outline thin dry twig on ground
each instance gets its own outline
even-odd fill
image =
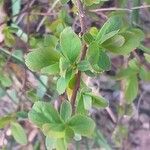
[[[98,12],[111,11],[122,11],[133,12],[131,11],[141,9],[150,8],[150,5],[143,5],[141,6],[129,8],[121,8],[115,7],[107,8],[93,9],[89,11],[91,12]]]

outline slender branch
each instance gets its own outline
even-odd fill
[[[81,35],[85,33],[86,31],[87,26],[86,23],[86,18],[84,10],[83,5],[81,1],[82,0],[77,0],[77,4],[79,15],[80,22],[81,28]]]
[[[83,35],[86,31],[87,28],[86,23],[86,18],[82,2],[79,0],[75,1],[77,2],[77,4],[79,15],[80,23],[81,27],[81,31],[80,34]],[[81,77],[81,71],[78,71],[77,75],[76,76],[77,81],[76,82],[75,86],[73,90],[73,93],[71,99],[73,111],[75,111],[75,103],[78,91],[80,87]],[[80,60],[81,61],[85,58],[87,49],[86,43],[85,45],[84,43],[81,55]]]
[[[134,10],[142,9],[146,8],[150,8],[150,5],[143,5],[141,6],[133,7],[129,9],[130,8],[119,8],[115,7],[107,8],[93,9],[89,11],[91,12],[98,12],[111,11],[123,11],[132,12]]]

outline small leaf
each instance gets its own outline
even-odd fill
[[[125,38],[121,35],[116,35],[110,39],[108,43],[108,41],[106,41],[107,47],[111,47],[113,50],[114,46],[116,49],[118,46],[118,48],[122,46],[123,46],[123,45],[125,42]],[[105,44],[105,43],[104,42],[104,44]]]
[[[62,123],[62,121],[57,111],[56,110],[50,103],[46,102],[38,101],[39,102],[35,102],[33,106],[31,111],[30,111],[28,115],[29,119],[39,127],[42,127],[44,124],[49,123],[57,124],[58,122],[58,124]]]
[[[147,62],[150,63],[150,54],[144,54],[144,56]],[[149,51],[150,51],[150,50],[149,49]]]
[[[140,72],[140,78],[144,81],[150,81],[150,71],[147,70],[143,67],[141,67]]]
[[[95,127],[95,123],[94,122],[91,118],[81,115],[76,115],[72,117],[68,123],[69,127],[73,129],[75,133],[80,134],[83,136],[87,136],[87,137],[91,136],[94,131]]]
[[[89,33],[88,32],[83,35],[84,41],[88,44],[92,43],[94,40],[93,36]]]
[[[64,29],[60,36],[60,42],[61,48],[63,55],[67,58],[72,62],[74,63],[77,59],[79,57],[82,45],[81,44],[81,40],[79,38],[70,27],[68,27]]]
[[[99,47],[98,43],[94,42],[92,42],[89,46],[88,50],[87,55],[88,60],[92,66],[96,64],[97,64],[99,57]]]
[[[44,38],[44,42],[42,44],[42,48],[44,44],[44,48],[45,47],[57,48],[56,47],[58,43],[58,40],[55,36],[51,35],[46,35]]]
[[[8,125],[13,121],[15,121],[15,117],[14,117],[10,115],[2,117],[0,117],[0,129],[1,129]]]
[[[115,36],[119,31],[120,30],[116,30],[114,31],[113,31],[109,33],[106,34],[101,41],[100,44],[104,43],[105,41]]]
[[[100,52],[99,57],[98,66],[102,69],[106,71],[110,70],[111,66],[111,62],[109,57],[105,52],[101,51]]]
[[[11,80],[7,74],[2,74],[0,71],[0,82],[3,86],[4,87],[10,87],[12,85],[12,81]]]
[[[80,71],[85,71],[90,70],[90,63],[86,60],[81,60],[83,61],[79,62],[77,66]]]
[[[105,41],[102,45],[104,48],[114,53],[122,55],[126,55],[128,54],[136,48],[139,47],[140,43],[143,39],[143,32],[141,30],[137,29],[131,29],[133,30],[126,31],[120,34],[120,35],[117,35],[117,39],[118,37],[119,36],[119,39],[115,40],[116,41],[112,43],[114,37],[109,39],[110,40]],[[125,41],[123,40],[124,37]],[[122,42],[124,41],[124,43]]]
[[[92,97],[88,95],[83,95],[84,107],[87,111],[88,110],[92,108]]]
[[[108,105],[108,99],[107,101],[104,97],[98,96],[92,93],[85,93],[88,95],[92,97],[92,104],[94,107],[103,108],[107,107]]]
[[[116,15],[117,16],[113,16],[107,20],[107,21],[102,27],[97,36],[96,40],[101,43],[104,43],[102,42],[106,41],[106,39],[110,39],[108,38],[112,34],[113,35],[114,33],[114,35],[117,34],[118,30],[121,28],[122,24],[122,22],[121,17]],[[109,36],[108,35],[109,33],[110,35]],[[113,32],[113,34],[111,33]],[[107,38],[105,37],[107,36]]]
[[[127,78],[133,75],[137,75],[137,74],[139,71],[130,67],[124,69],[120,69],[116,76],[114,78],[117,80],[121,80],[125,78]]]
[[[65,136],[65,125],[63,124],[53,124],[47,123],[42,126],[42,130],[45,136],[47,136],[53,138],[64,138]]]
[[[52,150],[56,148],[56,139],[55,138],[51,138],[47,136],[46,135],[45,143],[47,150]]]
[[[126,81],[127,83],[126,82],[127,86],[126,84],[125,97],[126,99],[128,104],[130,104],[134,101],[137,96],[138,92],[138,81],[137,76],[133,76],[129,77]]]
[[[54,64],[57,62],[59,62],[60,54],[58,51],[52,49],[46,48],[42,49],[35,50],[27,54],[27,56],[25,58],[25,62],[29,69],[31,69],[33,71],[39,71],[43,68]]]
[[[12,122],[14,123],[11,123],[11,129],[12,135],[16,141],[20,144],[24,144],[23,145],[27,144],[27,138],[26,134],[24,130],[21,126],[20,124],[16,123]]]
[[[82,94],[78,94],[77,99],[78,100],[77,103],[76,112],[77,114],[86,115],[87,113],[87,111],[84,106],[83,95]]]
[[[68,0],[60,0],[62,4],[65,4],[70,1]]]
[[[60,77],[57,82],[57,90],[59,94],[60,95],[64,93],[67,87],[67,85],[66,81],[64,77]]]
[[[67,127],[65,130],[65,141],[69,143],[73,138],[74,136],[74,132],[71,128]]]
[[[41,69],[41,73],[52,75],[58,74],[60,70],[59,69],[59,63],[55,63],[55,64],[45,67]]]
[[[61,57],[59,61],[59,65],[60,73],[61,76],[65,76],[66,70],[70,67],[70,63],[69,60],[64,57]]]
[[[60,113],[61,117],[65,122],[71,117],[72,111],[72,107],[69,101],[65,101],[61,104]]]
[[[56,144],[56,150],[67,150],[67,144],[63,138],[61,139],[57,139]]]
[[[94,4],[98,4],[102,1],[105,1],[103,0],[84,0],[84,2],[86,6],[90,6]]]

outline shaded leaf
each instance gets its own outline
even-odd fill
[[[81,134],[83,136],[87,136],[87,137],[91,136],[94,131],[95,127],[95,123],[94,122],[91,118],[81,115],[76,115],[72,117],[68,123],[69,127],[73,129],[75,133]]]
[[[87,110],[91,109],[92,107],[92,97],[88,95],[83,95],[84,108]]]
[[[55,124],[46,123],[47,124],[45,124],[42,126],[42,130],[45,136],[47,136],[53,138],[64,138],[65,136],[65,125],[60,123],[58,124],[59,123]]]
[[[108,105],[108,100],[107,100],[103,97],[102,96],[98,96],[92,93],[85,93],[88,95],[92,97],[92,104],[94,107],[103,108],[107,107]]]
[[[59,94],[60,95],[64,93],[66,89],[67,85],[66,81],[64,77],[60,77],[57,82],[57,90]]]
[[[47,150],[54,150],[52,149],[56,148],[56,139],[55,138],[51,138],[47,136],[46,135],[45,143]]]
[[[41,126],[47,123],[51,123],[55,124],[59,123],[58,124],[62,123],[62,121],[57,111],[56,110],[50,103],[46,102],[38,101],[39,102],[35,102],[35,103],[32,108],[32,109],[29,113],[28,115],[29,119],[39,127],[43,127]]]
[[[53,64],[49,66],[45,67],[41,69],[41,73],[52,75],[58,74],[60,70],[59,67],[59,63],[54,63],[56,64]]]
[[[75,62],[79,56],[80,54],[81,49],[82,45],[81,47],[81,42],[79,38],[70,27],[68,27],[64,29],[60,36],[60,43],[62,52],[64,56],[68,58],[71,62]]]
[[[61,117],[65,122],[71,117],[72,111],[72,107],[70,102],[66,100],[67,101],[65,101],[61,104],[60,113]]]
[[[111,66],[111,62],[109,57],[105,52],[101,51],[100,50],[99,58],[98,65],[101,69],[106,70],[104,71],[110,70]]]
[[[137,96],[138,92],[138,80],[137,76],[131,76],[126,80],[127,84],[126,82],[125,98],[126,98],[128,104],[130,104],[134,101]]]
[[[27,144],[27,137],[25,132],[21,125],[17,123],[12,122],[11,125],[11,129],[12,135],[16,141],[20,144]]]
[[[58,51],[52,49],[46,48],[42,49],[35,50],[27,54],[27,56],[25,58],[25,62],[29,69],[31,69],[33,71],[39,71],[43,68],[54,64],[57,62],[59,62],[60,55]]]

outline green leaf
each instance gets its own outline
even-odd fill
[[[68,123],[69,127],[73,129],[75,133],[82,134],[80,135],[85,136],[90,137],[94,131],[95,127],[95,123],[94,122],[91,118],[81,115],[76,115],[72,117]]]
[[[148,54],[144,54],[144,56],[147,62],[150,63],[150,55]]]
[[[116,36],[118,37],[119,36],[119,38],[120,39],[115,39],[115,41],[116,42],[112,42],[114,39],[113,38],[110,39],[104,42],[102,45],[104,48],[112,52],[117,54],[126,55],[128,54],[140,45],[140,43],[142,40],[144,36],[143,37],[143,32],[141,30],[137,29],[133,29],[129,31],[127,31],[125,32],[119,35]],[[122,39],[124,38],[125,40]]]
[[[82,46],[81,44],[81,40],[79,38],[70,27],[68,27],[64,29],[60,36],[60,42],[61,48],[63,55],[67,58],[72,62],[74,63],[77,59],[79,57]]]
[[[133,69],[129,67],[125,69],[121,69],[117,74],[115,78],[115,79],[119,80],[130,77],[130,76],[135,75],[139,72],[138,71]]]
[[[12,85],[12,81],[11,80],[7,74],[4,74],[0,72],[1,73],[0,76],[0,82],[3,86],[4,87],[10,87]]]
[[[140,71],[140,75],[139,73],[141,79],[144,81],[150,81],[150,71],[147,70],[143,67],[141,67]]]
[[[89,46],[87,54],[87,58],[90,63],[92,66],[96,64],[97,64],[99,57],[99,47],[98,43],[94,42],[92,42]]]
[[[42,130],[45,136],[47,136],[53,138],[64,138],[65,136],[65,125],[60,123],[54,124],[47,123],[42,126]]]
[[[62,121],[57,111],[56,110],[50,103],[46,102],[38,101],[39,102],[35,102],[35,103],[32,108],[33,109],[29,112],[28,116],[31,121],[39,127],[43,127],[41,126],[47,123],[51,123],[55,124],[59,123],[58,124],[62,123]]]
[[[150,48],[148,47],[143,46],[145,45],[140,44],[138,48],[144,52],[148,54],[150,54]]]
[[[45,47],[57,48],[56,47],[58,43],[58,40],[55,36],[51,35],[46,35],[44,38],[44,42],[42,44],[42,48],[44,44],[44,48]]]
[[[94,40],[93,36],[89,33],[88,32],[84,34],[83,37],[84,41],[88,44],[92,43]]]
[[[66,70],[70,67],[70,63],[69,60],[64,57],[61,57],[59,61],[60,74],[61,76],[65,76]]]
[[[61,139],[57,139],[56,144],[56,150],[67,150],[67,144],[63,138]]]
[[[107,47],[111,47],[113,50],[113,48],[117,48],[118,46],[118,48],[123,46],[123,45],[125,42],[125,38],[121,35],[116,35],[110,39],[108,43],[107,41]],[[104,44],[105,44],[105,43],[104,42]]]
[[[115,36],[119,31],[120,30],[116,30],[114,31],[113,31],[109,33],[106,34],[101,40],[100,44],[104,43],[105,41]]]
[[[101,69],[106,70],[104,71],[110,70],[111,66],[111,62],[109,57],[105,52],[101,51],[100,50],[99,58],[98,65]]]
[[[45,143],[47,150],[52,150],[56,148],[56,139],[55,138],[51,138],[48,136],[46,136]]]
[[[92,97],[92,104],[94,107],[103,108],[107,107],[108,105],[108,99],[107,101],[104,97],[98,96],[92,93],[85,93],[88,95]]]
[[[92,107],[92,97],[88,95],[83,95],[84,108],[87,110],[91,109]]]
[[[36,90],[32,90],[34,89],[31,90],[26,92],[26,95],[29,100],[34,103],[37,101],[41,100],[40,99],[37,95]]]
[[[79,62],[77,66],[80,71],[85,71],[90,70],[90,63],[86,60],[81,60],[83,61]]]
[[[59,63],[58,62],[54,64],[43,68],[41,69],[41,73],[52,75],[58,74],[60,71],[59,67]]]
[[[15,121],[15,117],[14,117],[10,115],[2,117],[0,117],[0,129],[1,129],[8,125],[13,121]]]
[[[68,0],[60,0],[62,4],[65,4],[70,1]]]
[[[139,64],[139,63],[135,57],[133,60],[132,58],[129,62],[129,67],[134,70],[134,71],[139,72],[140,67]]]
[[[72,107],[69,101],[65,101],[61,104],[60,113],[61,117],[65,122],[71,117],[72,111]]]
[[[54,64],[57,62],[59,62],[60,54],[58,51],[48,48],[44,48],[42,49],[34,50],[34,51],[29,53],[25,58],[25,62],[29,69],[31,69],[33,71],[39,71],[43,68]]]
[[[74,131],[69,127],[68,126],[65,130],[65,141],[68,143],[73,139],[74,135]]]
[[[87,114],[87,110],[85,110],[83,98],[83,95],[82,94],[78,94],[77,99],[77,103],[76,112],[77,114],[86,115]]]
[[[60,95],[64,93],[66,89],[67,85],[66,81],[64,77],[60,77],[57,82],[57,90],[59,94]]]
[[[137,96],[138,92],[138,79],[136,75],[132,76],[131,76],[126,80],[126,84],[125,97],[126,99],[128,104],[130,104],[134,101]]]
[[[98,4],[102,1],[108,1],[106,0],[84,0],[84,2],[86,6],[90,6],[94,4]]]
[[[117,34],[122,25],[122,21],[120,16],[112,16],[112,17],[108,19],[106,23],[103,25],[96,38],[96,42],[97,41],[100,43],[102,43],[111,37],[113,37],[111,36]]]
[[[12,135],[16,141],[20,144],[24,144],[23,145],[27,144],[27,137],[25,132],[21,125],[17,123],[13,122],[11,124],[11,129]]]

